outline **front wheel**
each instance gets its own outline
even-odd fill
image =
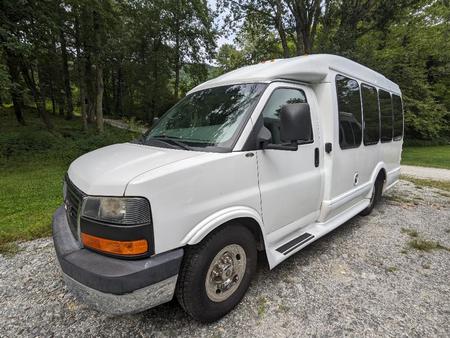
[[[257,257],[255,238],[249,229],[239,224],[229,224],[208,236],[199,244],[187,248],[177,284],[177,298],[184,310],[195,319],[204,322],[212,322],[219,319],[233,309],[241,300],[248,288],[253,275],[256,269]]]

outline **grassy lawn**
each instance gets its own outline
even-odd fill
[[[128,141],[134,138],[137,134],[106,126],[104,135],[97,135],[94,130],[86,132],[81,131],[81,123],[79,119],[69,121],[56,117],[52,117],[55,127],[54,131],[49,132],[44,129],[40,120],[35,117],[35,112],[26,113],[27,126],[18,126],[9,109],[1,109],[0,114],[0,211],[0,252],[11,249],[8,242],[19,240],[27,240],[50,235],[51,231],[50,223],[53,212],[62,202],[62,179],[71,161],[86,152],[109,144]]]
[[[409,165],[450,169],[450,145],[445,145],[443,146],[437,146],[415,147],[404,147],[402,155],[402,164]]]

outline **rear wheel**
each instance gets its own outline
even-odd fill
[[[179,303],[187,313],[197,320],[204,322],[212,322],[219,319],[233,309],[241,300],[248,288],[253,275],[256,269],[257,255],[255,238],[247,228],[239,224],[229,224],[208,236],[199,244],[187,248],[180,273],[176,292]]]
[[[379,174],[375,182],[373,187],[369,206],[364,209],[360,214],[360,215],[365,216],[370,214],[377,203],[381,198],[383,186],[383,178],[381,174]]]

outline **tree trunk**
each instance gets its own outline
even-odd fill
[[[301,28],[299,25],[296,25],[296,54],[298,55],[302,55],[304,50],[303,47],[303,36]]]
[[[179,34],[179,30],[176,35],[175,48],[175,82],[174,95],[177,100],[179,96],[180,71],[181,66],[180,63],[180,49],[179,51],[180,46],[179,41],[180,39]]]
[[[104,128],[103,113],[103,94],[104,90],[103,77],[103,71],[102,67],[98,64],[96,66],[96,121],[97,129],[99,132],[103,132]]]
[[[60,37],[61,48],[62,64],[62,72],[64,84],[64,88],[66,103],[67,104],[66,117],[69,120],[73,118],[73,107],[71,87],[70,82],[70,78],[68,66],[68,58],[66,46],[66,41],[63,28],[63,24],[61,21],[60,31],[59,29]]]
[[[36,107],[38,114],[42,119],[45,125],[49,130],[54,129],[52,124],[44,103],[41,94],[42,94],[38,88],[34,78],[34,76],[30,76],[28,69],[23,61],[21,64],[22,73],[23,77],[29,88],[35,101]],[[34,72],[31,68],[29,72]]]
[[[312,50],[313,44],[315,37],[317,25],[321,15],[321,0],[312,0],[308,1],[300,0],[292,0],[287,2],[287,4],[295,21],[296,39],[297,55],[306,54],[310,54]]]
[[[54,89],[54,85],[52,80],[50,80],[50,97],[52,105],[52,114],[55,115],[56,115],[56,107],[55,98]]]
[[[7,63],[12,84],[10,90],[11,97],[13,102],[14,110],[16,118],[19,124],[26,125],[23,115],[23,100],[20,82],[20,74],[17,59],[12,53],[5,49],[6,59]]]
[[[283,50],[283,54],[284,58],[289,58],[290,54],[288,45],[287,41],[286,32],[284,28],[282,18],[283,20],[283,12],[282,7],[281,0],[275,0],[274,8],[275,10],[275,25],[280,37],[281,43]]]
[[[311,36],[308,34],[310,33],[305,30],[302,30],[303,49],[304,54],[310,54],[312,49],[312,45]]]
[[[85,83],[86,85],[85,76],[85,67],[82,54],[81,53],[80,30],[78,16],[75,20],[75,39],[77,63],[77,68],[79,84],[80,107],[82,120],[82,128],[86,131],[88,127],[87,124],[86,96]]]
[[[180,53],[180,19],[181,5],[180,0],[177,0],[176,12],[175,35],[175,82],[174,95],[177,100],[179,96],[180,73],[181,66]]]
[[[89,54],[88,53],[85,59],[85,77],[86,97],[87,119],[88,124],[89,123],[93,123],[94,119],[94,114],[95,110],[94,103],[94,85],[92,79],[92,69],[91,58]],[[86,52],[89,53],[89,51]]]
[[[120,62],[117,72],[117,80],[116,93],[115,108],[116,112],[119,116],[123,116],[123,74],[122,65]]]
[[[103,95],[104,91],[103,74],[103,66],[101,60],[102,53],[102,49],[101,28],[101,17],[100,13],[94,10],[93,13],[93,22],[95,41],[94,53],[95,61],[95,77],[96,81],[95,86],[95,110],[96,124],[98,132],[102,133],[104,129],[103,112]]]

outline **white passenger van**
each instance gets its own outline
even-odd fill
[[[255,272],[259,250],[265,253],[270,269],[356,215],[370,213],[382,193],[394,185],[399,178],[403,130],[403,119],[401,93],[397,85],[378,73],[343,57],[328,55],[312,55],[272,61],[238,69],[197,86],[164,115],[151,130],[134,142],[108,146],[83,155],[70,165],[64,184],[64,206],[56,211],[52,222],[55,247],[67,286],[75,295],[100,310],[116,314],[138,312],[171,300],[175,295],[185,311],[197,320],[211,322],[228,313],[243,297]]]

